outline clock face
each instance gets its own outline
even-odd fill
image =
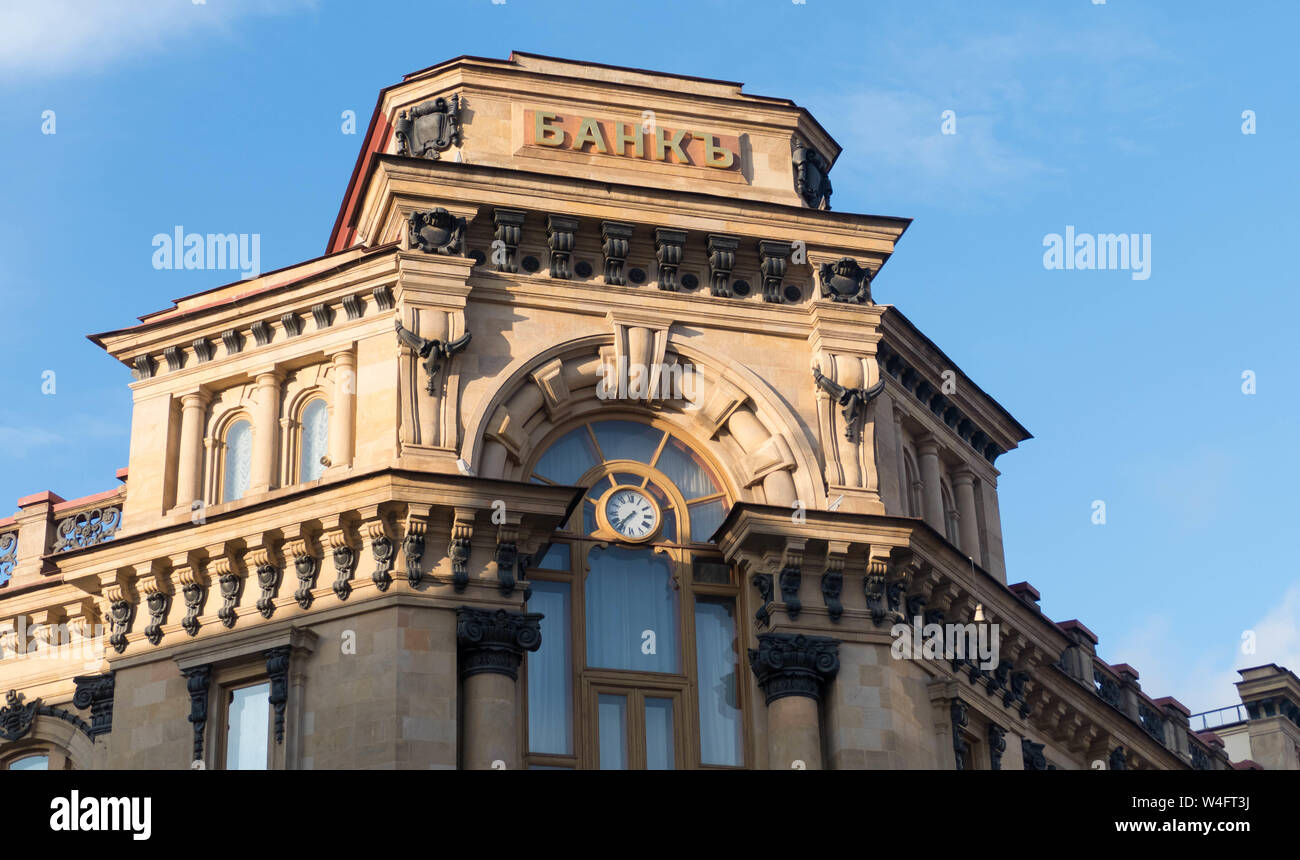
[[[619,487],[612,491],[606,499],[604,505],[605,518],[612,529],[620,535],[631,540],[641,540],[650,536],[656,529],[659,523],[659,510],[651,499],[639,489],[630,487]]]

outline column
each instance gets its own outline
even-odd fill
[[[905,433],[902,425],[904,412],[900,404],[891,400],[891,408],[896,457],[899,494],[899,508],[896,515],[903,516],[910,516],[910,505],[909,501],[912,491],[905,464]]]
[[[351,349],[331,355],[334,373],[333,405],[330,430],[330,459],[332,467],[345,467],[351,465],[355,441],[356,368],[357,362],[355,353]]]
[[[204,448],[204,421],[208,400],[207,394],[201,391],[182,395],[181,435],[177,467],[176,506],[178,510],[189,511],[194,501],[202,500],[202,467]]]
[[[767,726],[770,769],[822,769],[820,704],[826,685],[839,670],[838,641],[832,638],[779,633],[763,633],[758,636],[759,648],[749,650],[750,665],[765,696],[768,709]]]
[[[254,418],[254,447],[251,466],[250,493],[266,492],[271,489],[276,471],[276,451],[280,431],[279,418],[281,374],[277,371],[267,371],[256,376],[257,391]]]
[[[961,548],[968,556],[983,566],[980,552],[978,519],[974,487],[974,474],[964,467],[953,473],[953,486],[959,513],[959,524]]]
[[[942,503],[941,482],[937,440],[932,435],[928,434],[917,440],[917,449],[920,461],[919,465],[923,484],[923,519],[942,535],[946,535],[945,518]]]
[[[457,612],[457,635],[463,702],[463,751],[461,765],[464,769],[492,769],[495,762],[497,768],[519,769],[517,686],[518,670],[525,650],[534,651],[540,647],[541,637],[539,624],[542,614],[458,607]]]

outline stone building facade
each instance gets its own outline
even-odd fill
[[[832,210],[829,172],[841,149],[809,113],[787,99],[748,95],[735,83],[516,54],[505,60],[460,57],[410,75],[381,93],[324,257],[194,295],[93,340],[135,373],[129,462],[115,490],[69,502],[47,491],[22,500],[0,527],[0,691],[0,767],[205,768],[1231,768],[1222,739],[1191,730],[1186,707],[1144,694],[1132,667],[1103,663],[1084,624],[1046,618],[1029,583],[1006,584],[995,462],[1030,434],[892,306],[878,302],[871,286],[909,221]],[[1272,687],[1267,766],[1295,766],[1298,686]],[[928,642],[934,629],[970,645],[899,653],[900,641]]]

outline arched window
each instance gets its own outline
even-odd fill
[[[541,649],[527,656],[528,766],[617,769],[743,766],[744,758],[741,665],[737,635],[735,575],[709,541],[730,508],[730,496],[717,471],[686,439],[659,425],[617,419],[588,421],[561,434],[538,457],[529,474],[533,482],[587,487],[583,501],[529,577],[532,591],[528,610],[543,612]]]
[[[904,449],[904,484],[903,493],[906,515],[912,517],[921,517],[923,513],[921,498],[921,489],[922,485],[914,458],[909,450]]]
[[[298,476],[300,482],[314,481],[320,478],[326,468],[324,458],[328,455],[329,437],[329,420],[328,407],[324,399],[318,397],[311,399],[302,410],[300,418],[300,458]]]
[[[946,480],[942,479],[940,483],[945,532],[948,541],[954,545],[958,545],[959,541],[958,513],[952,492]]]
[[[49,770],[49,756],[43,753],[23,756],[12,760],[5,765],[7,770]]]
[[[222,481],[220,498],[222,502],[233,502],[243,497],[250,485],[252,449],[252,425],[247,419],[241,419],[231,424],[226,431],[224,443]]]

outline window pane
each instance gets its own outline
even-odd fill
[[[228,714],[226,770],[265,770],[268,766],[268,746],[270,711],[269,695],[270,691],[269,682],[232,690]]]
[[[328,454],[328,444],[329,424],[328,407],[323,399],[313,399],[302,412],[301,431],[301,455],[299,480],[303,482],[318,480],[326,467],[320,462],[322,457]]]
[[[627,702],[625,696],[618,695],[599,694],[598,701],[599,761],[601,769],[618,770],[627,769],[627,742],[626,719]]]
[[[699,583],[727,585],[731,584],[731,569],[729,565],[719,560],[695,558],[693,562],[693,582]]]
[[[539,569],[570,571],[570,546],[565,543],[553,543],[543,557],[537,561],[534,567]]]
[[[48,770],[49,760],[47,755],[31,755],[16,760],[10,763],[8,770]]]
[[[593,424],[592,428],[606,460],[631,460],[648,464],[664,435],[664,431],[647,425],[629,421],[604,421]]]
[[[726,507],[721,499],[687,506],[690,513],[691,535],[691,542],[704,543],[709,542],[712,535],[725,519]]]
[[[666,475],[677,487],[686,500],[718,493],[720,489],[701,458],[681,441],[675,438],[670,438],[665,445],[664,449],[654,467]]]
[[[534,472],[562,485],[573,485],[589,469],[597,463],[596,454],[586,427],[579,427],[563,436],[550,447],[537,463]]]
[[[231,425],[227,431],[223,483],[222,501],[229,502],[240,499],[248,490],[250,481],[252,446],[252,426],[248,420],[240,420]]]
[[[738,766],[742,764],[742,726],[737,687],[737,649],[733,606],[730,600],[697,599],[695,612],[702,763]]]
[[[647,754],[647,770],[674,770],[673,701],[667,698],[652,698],[646,697],[645,702],[646,744]]]
[[[572,712],[569,604],[570,590],[569,583],[531,580],[532,592],[527,611],[543,613],[544,617],[541,621],[541,647],[527,657],[528,679],[528,726],[530,751],[538,753],[572,754]]]
[[[670,561],[647,550],[611,547],[593,549],[590,554],[591,568],[586,583],[586,618],[587,664],[592,667],[659,672],[680,672],[678,640],[678,609],[677,592],[672,586]]]

